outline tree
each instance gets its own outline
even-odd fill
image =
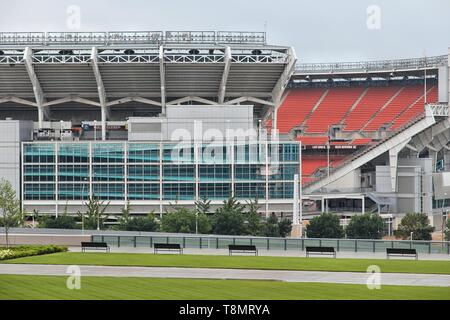
[[[292,227],[292,221],[288,219],[284,218],[278,222],[279,228],[280,237],[286,237],[291,233]]]
[[[450,218],[447,218],[447,222],[445,226],[444,233],[445,231],[445,239],[448,241],[450,241]]]
[[[129,202],[128,201],[125,207],[121,209],[121,213],[119,217],[117,218],[118,224],[118,229],[121,230],[127,230],[126,227],[130,222],[132,218],[131,217],[130,212],[131,214],[131,207],[129,204]]]
[[[407,213],[402,219],[399,225],[397,230],[394,231],[395,236],[400,237],[403,239],[410,239],[412,232],[412,240],[432,240],[431,234],[435,229],[429,224],[429,220],[426,214],[422,213]]]
[[[84,224],[84,228],[93,230],[98,228],[100,229],[104,228],[104,224],[109,215],[104,213],[109,205],[109,202],[104,205],[104,201],[100,201],[96,199],[89,198],[89,202],[85,203],[87,207],[87,210],[84,214],[79,211],[77,213]]]
[[[264,226],[263,235],[267,237],[279,237],[280,234],[279,229],[278,220],[276,216],[277,215],[272,215],[267,218],[267,219]]]
[[[22,218],[22,214],[21,205],[19,200],[16,196],[16,194],[10,182],[2,178],[0,181],[0,225],[4,227],[5,233],[5,237],[6,247],[9,248],[9,230],[10,228],[18,226]]]
[[[354,215],[351,219],[348,225],[345,230],[348,238],[355,239],[381,239],[384,231],[384,222],[382,218],[377,214],[372,214],[368,213],[361,215]]]
[[[213,217],[213,229],[215,234],[240,235],[245,234],[245,218],[244,214],[245,206],[239,203],[234,197],[230,197],[230,198],[224,201],[223,207],[217,209]]]
[[[166,232],[181,233],[195,233],[196,218],[197,214],[195,210],[190,210],[184,207],[174,207],[173,211],[167,212],[162,216],[161,223],[161,227],[162,231]],[[209,217],[205,214],[198,214],[198,232],[202,234],[211,232],[212,226]]]
[[[195,202],[196,210],[199,215],[204,214],[206,215],[209,214],[210,206],[211,201],[206,197],[205,197]]]
[[[259,236],[260,234],[261,236],[263,223],[260,214],[258,213],[259,207],[257,198],[253,201],[247,201],[246,226],[245,224],[245,228],[246,230],[245,232],[246,234],[254,236]]]
[[[292,223],[291,221],[287,219],[283,219],[279,220],[276,215],[271,215],[266,221],[263,227],[263,235],[269,237],[286,237],[291,231],[292,227]]]
[[[312,218],[306,228],[306,233],[309,238],[342,238],[344,235],[344,230],[340,224],[340,220],[338,216],[334,214],[330,213],[324,213],[319,216]]]

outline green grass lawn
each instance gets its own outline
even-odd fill
[[[317,258],[250,256],[221,256],[199,255],[145,254],[129,253],[87,253],[65,252],[46,255],[27,257],[4,261],[1,263],[48,264],[81,265],[133,266],[174,267],[234,268],[249,269],[330,271],[342,271],[365,272],[370,265],[377,265],[381,268],[381,272],[390,273],[449,274],[450,274],[450,261],[431,261],[368,259],[347,259]]]
[[[98,300],[115,299],[151,299],[176,300],[181,299],[204,300],[237,300],[241,299],[250,300],[264,299],[271,300],[311,300],[320,299],[324,300],[335,299],[368,299],[372,300],[381,299],[393,300],[398,299],[412,300],[441,299],[450,300],[450,288],[440,287],[383,286],[380,290],[370,290],[364,285],[307,283],[293,283],[273,281],[233,280],[213,280],[138,278],[95,277],[81,277],[81,290],[70,290],[66,288],[66,277],[58,276],[44,276],[0,275],[0,300],[9,299],[74,299],[81,300],[94,299]]]

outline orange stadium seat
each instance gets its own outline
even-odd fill
[[[394,99],[371,120],[368,123],[362,130],[365,131],[375,131],[379,130],[382,125],[387,124],[391,122],[399,115],[406,110],[420,98],[423,94],[423,86],[419,85],[414,85],[410,86],[406,86]]]
[[[344,120],[343,123],[345,126],[343,131],[358,131],[366,124],[368,120],[380,110],[402,87],[396,86],[392,86],[388,87],[370,87],[364,96],[360,101],[356,107],[352,110]]]
[[[319,88],[313,88],[309,89],[305,89],[297,90],[299,89],[290,90],[286,98],[278,110],[278,128],[280,134],[288,134],[292,128],[301,125],[324,93],[327,89]]]
[[[330,125],[339,124],[341,120],[361,95],[365,88],[355,87],[357,88],[332,88],[317,108],[305,123],[306,128],[305,133],[326,133]]]

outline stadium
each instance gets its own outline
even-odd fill
[[[450,190],[448,175],[450,157],[449,86],[449,55],[394,60],[339,63],[300,63],[293,47],[268,44],[264,32],[167,31],[163,32],[34,32],[0,33],[0,174],[12,183],[25,210],[58,216],[64,211],[74,215],[90,197],[109,202],[108,211],[112,222],[127,204],[133,206],[133,214],[164,213],[172,203],[193,208],[199,199],[209,198],[216,207],[231,195],[242,201],[258,199],[262,216],[273,214],[291,219],[297,225],[323,212],[338,212],[343,224],[354,214],[377,211],[384,218],[389,235],[406,212],[425,212],[436,230],[442,230],[449,206]]]

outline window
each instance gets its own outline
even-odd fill
[[[128,144],[128,162],[137,163],[159,163],[159,145],[153,144]]]
[[[128,199],[133,200],[159,200],[160,196],[160,191],[159,184],[137,184],[133,183],[128,185]]]
[[[128,181],[159,181],[159,174],[160,170],[158,165],[129,165],[128,168],[128,175],[127,177]]]
[[[53,165],[25,165],[24,168],[24,181],[33,182],[46,182],[55,181],[55,166]]]
[[[64,163],[89,163],[89,145],[85,143],[84,144],[80,143],[74,143],[72,144],[60,144],[58,154],[59,162]]]

